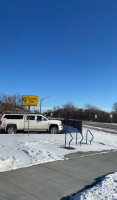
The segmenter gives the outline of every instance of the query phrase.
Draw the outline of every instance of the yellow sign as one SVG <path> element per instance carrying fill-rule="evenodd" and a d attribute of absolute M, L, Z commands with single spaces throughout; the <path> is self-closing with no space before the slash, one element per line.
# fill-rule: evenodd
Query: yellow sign
<path fill-rule="evenodd" d="M 37 96 L 35 96 L 23 95 L 22 98 L 22 105 L 25 106 L 37 106 Z"/>

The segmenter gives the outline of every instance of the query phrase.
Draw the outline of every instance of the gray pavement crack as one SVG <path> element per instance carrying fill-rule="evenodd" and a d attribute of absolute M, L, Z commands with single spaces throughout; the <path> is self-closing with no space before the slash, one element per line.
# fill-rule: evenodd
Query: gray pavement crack
<path fill-rule="evenodd" d="M 15 184 L 11 181 L 10 181 L 3 177 L 0 177 L 1 178 L 9 183 L 22 190 L 27 193 L 33 197 L 34 197 L 38 200 L 42 200 L 43 199 L 39 199 L 39 198 L 28 191 Z"/>
<path fill-rule="evenodd" d="M 80 180 L 84 182 L 85 183 L 89 184 L 89 182 L 83 180 L 83 179 L 75 177 L 71 175 L 69 175 L 66 173 L 62 172 L 58 170 L 56 170 L 50 167 L 46 166 L 42 164 L 42 166 L 46 168 L 59 173 L 68 177 L 70 177 L 76 180 Z"/>

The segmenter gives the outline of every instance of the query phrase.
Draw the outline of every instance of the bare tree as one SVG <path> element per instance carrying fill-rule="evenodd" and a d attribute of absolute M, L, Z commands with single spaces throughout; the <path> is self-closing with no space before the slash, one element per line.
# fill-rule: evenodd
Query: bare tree
<path fill-rule="evenodd" d="M 114 103 L 112 108 L 114 113 L 117 114 L 117 102 Z"/>
<path fill-rule="evenodd" d="M 97 107 L 90 104 L 86 104 L 85 107 L 85 109 L 90 109 L 99 110 L 99 108 L 97 108 Z"/>
<path fill-rule="evenodd" d="M 21 106 L 22 104 L 22 96 L 19 94 L 16 95 L 17 102 L 17 106 Z"/>
<path fill-rule="evenodd" d="M 66 116 L 65 117 L 69 119 L 70 118 L 72 118 L 73 112 L 76 111 L 76 108 L 72 102 L 68 102 L 68 103 L 63 105 L 63 111 L 64 111 Z"/>
<path fill-rule="evenodd" d="M 18 106 L 17 105 L 17 95 L 15 93 L 12 97 L 12 102 L 14 107 Z"/>
<path fill-rule="evenodd" d="M 27 111 L 27 106 L 22 107 L 22 96 L 19 94 L 10 95 L 4 94 L 0 94 L 0 111 L 1 113 L 5 111 L 10 111 L 23 112 Z"/>

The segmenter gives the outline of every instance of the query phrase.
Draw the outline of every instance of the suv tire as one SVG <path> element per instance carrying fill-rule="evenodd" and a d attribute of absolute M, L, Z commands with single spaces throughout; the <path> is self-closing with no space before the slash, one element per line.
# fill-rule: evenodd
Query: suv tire
<path fill-rule="evenodd" d="M 49 133 L 50 132 L 52 134 L 57 134 L 58 132 L 58 128 L 55 126 L 51 126 L 50 129 Z"/>
<path fill-rule="evenodd" d="M 7 133 L 10 134 L 15 134 L 16 132 L 16 127 L 14 126 L 9 126 L 7 129 Z"/>

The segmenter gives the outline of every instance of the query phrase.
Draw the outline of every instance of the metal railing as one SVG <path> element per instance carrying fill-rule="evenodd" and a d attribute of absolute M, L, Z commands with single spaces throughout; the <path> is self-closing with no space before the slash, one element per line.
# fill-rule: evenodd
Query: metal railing
<path fill-rule="evenodd" d="M 72 143 L 73 138 L 72 134 L 70 132 L 66 132 L 65 135 L 65 146 L 67 143 L 67 134 L 70 134 L 71 138 L 71 140 L 69 142 L 69 148 L 70 146 L 71 141 Z"/>
<path fill-rule="evenodd" d="M 87 130 L 86 133 L 86 145 L 88 142 L 88 134 L 89 132 L 92 137 L 90 141 L 90 146 L 91 144 L 91 143 L 94 138 L 94 137 L 90 130 Z"/>
<path fill-rule="evenodd" d="M 78 143 L 78 134 L 80 134 L 82 138 L 81 138 L 80 142 L 80 146 L 81 146 L 81 142 L 82 142 L 84 138 L 82 133 L 81 132 L 77 130 L 76 133 L 76 146 Z"/>
<path fill-rule="evenodd" d="M 73 140 L 73 136 L 71 132 L 70 133 L 70 128 L 68 126 L 69 130 L 68 128 L 65 134 L 65 146 L 67 143 L 67 135 L 68 133 L 71 137 L 70 141 L 69 142 L 69 148 L 70 146 L 70 145 Z M 76 129 L 76 145 L 78 145 L 78 134 L 80 134 L 82 138 L 81 138 L 80 142 L 80 146 L 81 146 L 81 142 L 82 142 L 84 138 L 82 133 Z"/>

